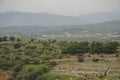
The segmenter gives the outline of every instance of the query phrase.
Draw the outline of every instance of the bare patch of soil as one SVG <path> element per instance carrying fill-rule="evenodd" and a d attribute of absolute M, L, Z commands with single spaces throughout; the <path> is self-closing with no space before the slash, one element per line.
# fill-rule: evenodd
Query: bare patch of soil
<path fill-rule="evenodd" d="M 12 75 L 12 72 L 10 71 L 0 71 L 0 80 L 9 80 L 7 79 L 11 76 L 9 75 Z"/>

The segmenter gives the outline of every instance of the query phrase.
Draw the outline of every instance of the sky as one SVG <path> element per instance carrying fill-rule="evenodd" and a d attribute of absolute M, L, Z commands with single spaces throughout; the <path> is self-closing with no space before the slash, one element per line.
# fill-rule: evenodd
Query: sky
<path fill-rule="evenodd" d="M 109 12 L 115 12 L 120 11 L 120 0 L 0 0 L 0 12 L 17 11 L 25 12 L 40 13 L 48 13 L 57 14 L 70 16 L 74 16 L 82 14 L 96 13 Z"/>

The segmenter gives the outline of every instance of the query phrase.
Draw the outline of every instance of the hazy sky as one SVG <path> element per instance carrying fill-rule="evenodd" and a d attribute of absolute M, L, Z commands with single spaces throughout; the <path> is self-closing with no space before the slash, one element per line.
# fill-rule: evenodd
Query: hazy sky
<path fill-rule="evenodd" d="M 13 11 L 31 12 L 38 13 L 43 13 L 45 12 L 57 14 L 68 15 L 77 15 L 90 13 L 103 12 L 109 12 L 120 11 L 120 0 L 0 0 L 0 12 Z"/>

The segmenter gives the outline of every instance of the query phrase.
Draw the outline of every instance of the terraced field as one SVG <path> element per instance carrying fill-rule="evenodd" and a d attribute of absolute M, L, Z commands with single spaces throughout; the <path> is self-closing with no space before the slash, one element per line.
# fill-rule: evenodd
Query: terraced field
<path fill-rule="evenodd" d="M 58 65 L 51 70 L 51 73 L 58 74 L 68 75 L 71 76 L 75 76 L 79 78 L 80 77 L 81 79 L 81 77 L 88 80 L 99 80 L 103 79 L 104 80 L 104 79 L 111 80 L 120 80 L 120 60 L 119 58 L 115 58 L 111 59 L 107 58 L 108 59 L 99 59 L 101 60 L 97 62 L 93 62 L 92 59 L 85 59 L 85 61 L 83 62 L 79 62 L 75 59 L 64 59 L 56 62 L 58 62 Z"/>

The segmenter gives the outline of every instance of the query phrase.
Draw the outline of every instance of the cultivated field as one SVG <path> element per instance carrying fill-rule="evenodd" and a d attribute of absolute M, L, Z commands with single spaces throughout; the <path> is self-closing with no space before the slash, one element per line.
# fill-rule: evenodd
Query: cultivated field
<path fill-rule="evenodd" d="M 92 58 L 86 58 L 84 62 L 78 62 L 78 61 L 75 57 L 73 60 L 73 57 L 71 61 L 71 59 L 65 59 L 58 61 L 58 65 L 51 70 L 51 73 L 58 74 L 73 76 L 77 77 L 79 79 L 80 77 L 80 80 L 82 79 L 83 80 L 106 80 L 104 79 L 111 80 L 120 80 L 120 59 L 118 58 L 101 58 L 98 62 L 94 62 L 93 63 Z M 73 80 L 75 79 L 70 79 Z"/>

